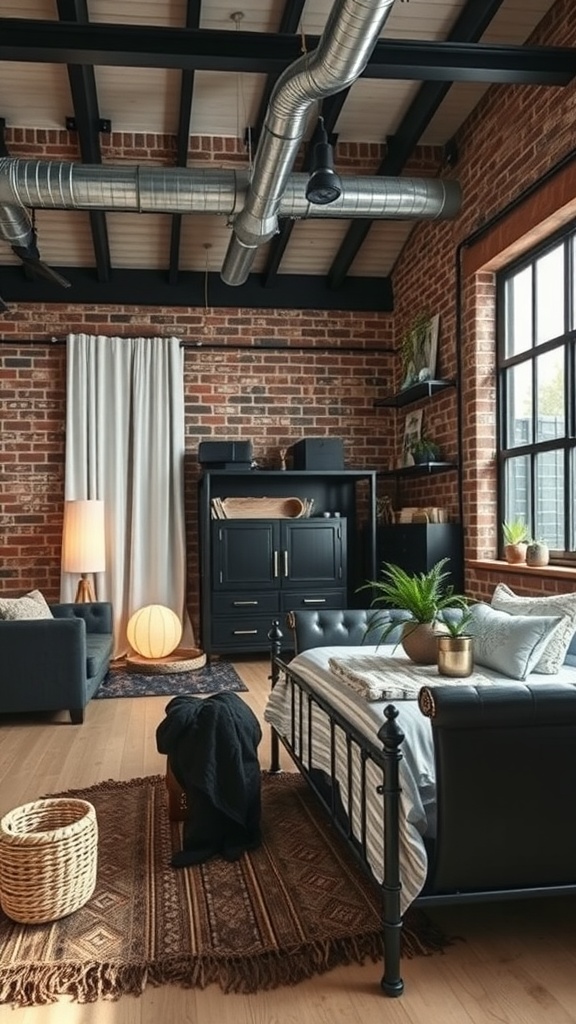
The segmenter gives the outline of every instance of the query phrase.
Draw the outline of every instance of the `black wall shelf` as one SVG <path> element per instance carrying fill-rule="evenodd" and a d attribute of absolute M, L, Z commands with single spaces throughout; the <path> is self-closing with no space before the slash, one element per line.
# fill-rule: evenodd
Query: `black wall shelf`
<path fill-rule="evenodd" d="M 451 379 L 445 379 L 443 380 L 429 380 L 417 383 L 399 392 L 374 401 L 374 407 L 380 407 L 399 408 L 416 402 L 423 398 L 427 398 L 438 392 L 455 386 L 455 380 Z"/>
<path fill-rule="evenodd" d="M 453 462 L 433 462 L 411 466 L 401 467 L 395 469 L 380 471 L 378 473 L 378 478 L 400 478 L 424 476 L 431 474 L 436 474 L 450 471 L 458 469 L 458 464 Z"/>

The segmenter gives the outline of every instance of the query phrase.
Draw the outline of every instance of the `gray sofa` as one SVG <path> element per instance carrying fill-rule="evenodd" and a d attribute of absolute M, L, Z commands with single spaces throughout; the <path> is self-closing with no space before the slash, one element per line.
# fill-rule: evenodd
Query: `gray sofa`
<path fill-rule="evenodd" d="M 49 606 L 55 618 L 10 621 L 0 620 L 0 713 L 13 713 L 68 710 L 73 724 L 83 723 L 85 707 L 96 691 L 108 670 L 113 646 L 112 605 L 106 601 L 80 604 L 57 604 Z"/>

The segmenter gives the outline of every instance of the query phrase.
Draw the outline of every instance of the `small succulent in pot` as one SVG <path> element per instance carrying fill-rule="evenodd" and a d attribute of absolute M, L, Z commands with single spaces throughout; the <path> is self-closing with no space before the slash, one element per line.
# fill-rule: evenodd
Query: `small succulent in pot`
<path fill-rule="evenodd" d="M 410 444 L 410 451 L 414 460 L 415 464 L 425 464 L 440 461 L 441 455 L 441 450 L 438 444 L 425 437 L 421 437 Z"/>
<path fill-rule="evenodd" d="M 527 566 L 538 567 L 549 565 L 550 554 L 548 546 L 544 540 L 531 540 L 528 544 L 526 550 L 526 562 Z"/>
<path fill-rule="evenodd" d="M 517 519 L 504 521 L 502 527 L 504 543 L 504 556 L 506 561 L 511 564 L 520 564 L 526 562 L 527 547 L 530 540 L 530 532 L 525 522 L 521 519 Z"/>

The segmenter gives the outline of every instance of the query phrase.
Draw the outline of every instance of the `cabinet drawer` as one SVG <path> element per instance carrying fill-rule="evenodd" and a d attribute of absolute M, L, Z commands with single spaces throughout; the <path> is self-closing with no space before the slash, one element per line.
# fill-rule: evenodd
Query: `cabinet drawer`
<path fill-rule="evenodd" d="M 284 611 L 310 609 L 319 608 L 334 609 L 338 609 L 346 607 L 346 590 L 342 590 L 293 592 L 281 594 L 282 610 Z"/>
<path fill-rule="evenodd" d="M 279 592 L 249 594 L 245 592 L 229 593 L 220 592 L 212 595 L 212 615 L 222 615 L 238 617 L 251 616 L 258 613 L 274 613 L 280 610 Z"/>
<path fill-rule="evenodd" d="M 270 646 L 268 635 L 273 623 L 273 616 L 258 614 L 250 618 L 242 619 L 235 617 L 212 619 L 212 645 L 214 649 L 239 651 L 246 650 L 269 650 Z"/>

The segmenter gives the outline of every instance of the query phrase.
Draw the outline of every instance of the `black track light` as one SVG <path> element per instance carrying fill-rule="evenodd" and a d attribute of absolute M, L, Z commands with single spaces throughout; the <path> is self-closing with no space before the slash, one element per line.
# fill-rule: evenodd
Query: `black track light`
<path fill-rule="evenodd" d="M 311 172 L 306 188 L 306 197 L 309 202 L 316 205 L 325 205 L 333 202 L 342 195 L 342 186 L 340 178 L 334 169 L 333 152 L 324 125 L 323 117 L 320 117 L 311 162 Z"/>

